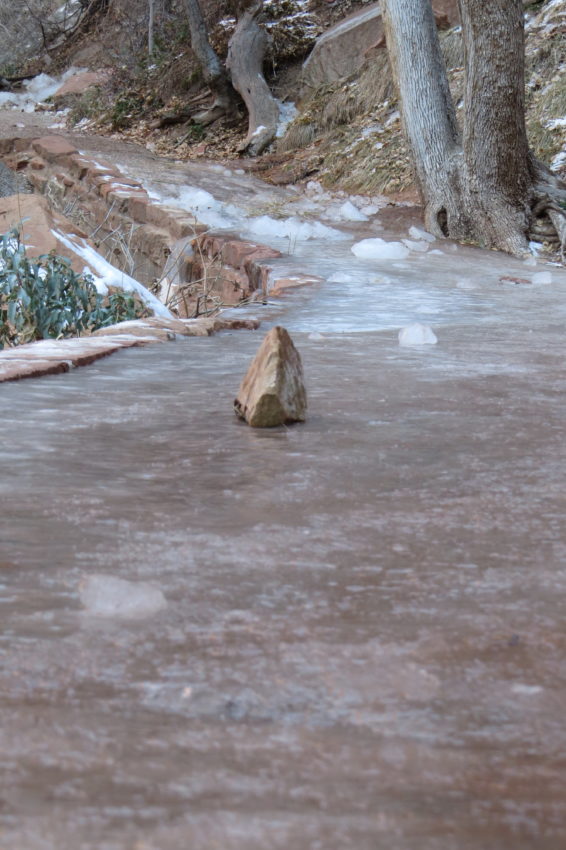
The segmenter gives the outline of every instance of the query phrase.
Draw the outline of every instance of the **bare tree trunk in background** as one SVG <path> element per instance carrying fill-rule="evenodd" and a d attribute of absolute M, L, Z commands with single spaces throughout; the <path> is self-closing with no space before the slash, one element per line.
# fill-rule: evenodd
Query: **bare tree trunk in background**
<path fill-rule="evenodd" d="M 467 175 L 466 188 L 470 206 L 481 214 L 480 234 L 489 247 L 494 246 L 517 253 L 526 248 L 525 237 L 529 225 L 533 180 L 530 168 L 525 116 L 524 17 L 522 0 L 459 0 L 464 40 L 466 84 L 464 104 L 465 124 L 463 146 Z"/>
<path fill-rule="evenodd" d="M 239 19 L 233 35 L 230 39 L 226 64 L 231 74 L 233 86 L 242 96 L 249 114 L 248 134 L 240 149 L 254 156 L 258 155 L 275 139 L 279 115 L 279 108 L 268 86 L 263 74 L 263 64 L 268 41 L 267 33 L 259 26 L 258 18 L 263 8 L 262 0 L 257 0 L 247 8 Z"/>
<path fill-rule="evenodd" d="M 148 33 L 148 53 L 151 58 L 155 48 L 154 37 L 155 6 L 155 0 L 149 0 L 149 10 Z"/>
<path fill-rule="evenodd" d="M 215 94 L 215 101 L 211 108 L 200 114 L 193 116 L 193 120 L 205 125 L 211 123 L 219 117 L 232 114 L 235 109 L 234 99 L 229 80 L 220 60 L 210 43 L 206 25 L 198 0 L 185 0 L 185 5 L 191 37 L 191 45 L 194 53 L 201 66 L 205 80 Z"/>
<path fill-rule="evenodd" d="M 460 140 L 430 0 L 383 0 L 386 37 L 395 83 L 399 92 L 404 124 L 424 202 L 426 226 L 434 233 L 462 240 L 471 239 L 486 247 L 522 254 L 527 250 L 527 235 L 534 184 L 530 166 L 524 114 L 524 47 L 523 0 L 459 0 L 465 48 L 466 91 L 463 141 Z"/>

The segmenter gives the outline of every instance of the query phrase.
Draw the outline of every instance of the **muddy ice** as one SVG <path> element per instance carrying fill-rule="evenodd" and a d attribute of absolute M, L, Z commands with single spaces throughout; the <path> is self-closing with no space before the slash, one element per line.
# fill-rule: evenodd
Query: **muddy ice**
<path fill-rule="evenodd" d="M 276 247 L 289 247 L 277 268 L 316 274 L 325 281 L 253 308 L 263 320 L 261 331 L 229 333 L 127 351 L 72 373 L 2 387 L 0 609 L 2 613 L 0 695 L 0 848 L 76 850 L 265 850 L 373 850 L 384 847 L 399 850 L 554 850 L 566 844 L 565 760 L 566 638 L 563 598 L 566 587 L 564 512 L 564 334 L 566 274 L 558 268 L 433 242 L 427 252 L 404 244 L 425 241 L 410 216 L 394 222 L 378 204 L 366 220 L 331 220 L 313 189 L 310 224 L 340 230 L 340 238 L 272 235 Z M 304 426 L 255 432 L 234 418 L 231 401 L 265 330 L 275 322 L 288 327 L 304 360 L 310 415 Z M 284 219 L 295 216 L 291 193 L 259 187 L 244 174 L 222 174 L 222 204 L 238 204 L 242 235 L 276 203 Z M 402 259 L 356 256 L 351 248 L 366 238 L 397 242 L 409 250 Z M 163 199 L 182 178 L 195 186 L 197 170 L 170 164 L 159 177 Z M 399 331 L 417 324 L 431 329 L 437 344 L 399 345 Z M 200 167 L 200 188 L 211 194 L 219 173 Z M 143 178 L 144 163 L 134 155 L 127 166 Z"/>

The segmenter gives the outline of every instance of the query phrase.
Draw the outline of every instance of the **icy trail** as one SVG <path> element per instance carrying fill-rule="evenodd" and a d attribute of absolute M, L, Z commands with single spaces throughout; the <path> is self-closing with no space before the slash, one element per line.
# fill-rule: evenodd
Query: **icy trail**
<path fill-rule="evenodd" d="M 566 675 L 563 598 L 566 591 L 564 271 L 426 240 L 410 211 L 372 211 L 358 199 L 325 199 L 313 188 L 307 198 L 214 166 L 161 164 L 143 152 L 123 149 L 117 158 L 161 198 L 196 196 L 246 237 L 261 227 L 263 239 L 292 252 L 278 262 L 282 270 L 316 272 L 325 282 L 254 308 L 265 321 L 261 331 L 229 333 L 126 351 L 69 374 L 2 386 L 0 469 L 0 654 L 0 832 L 3 846 L 30 850 L 127 850 L 138 849 L 315 850 L 418 850 L 552 850 L 566 845 L 565 728 Z M 231 411 L 234 393 L 270 321 L 288 326 L 304 361 L 310 413 L 304 426 L 257 432 L 238 422 Z M 351 248 L 366 239 L 400 243 L 403 259 L 376 258 L 383 244 L 375 241 L 357 258 Z"/>

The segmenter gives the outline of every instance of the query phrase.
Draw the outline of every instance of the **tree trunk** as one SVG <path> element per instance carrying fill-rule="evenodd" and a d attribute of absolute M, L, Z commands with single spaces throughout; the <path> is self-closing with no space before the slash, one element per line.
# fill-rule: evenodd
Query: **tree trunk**
<path fill-rule="evenodd" d="M 201 66 L 204 79 L 213 91 L 215 95 L 215 101 L 211 108 L 197 115 L 193 116 L 193 120 L 205 125 L 210 123 L 223 115 L 231 115 L 235 110 L 235 105 L 230 83 L 220 60 L 210 43 L 206 25 L 198 0 L 185 0 L 185 5 L 191 37 L 191 46 Z"/>
<path fill-rule="evenodd" d="M 155 0 L 149 0 L 148 21 L 148 52 L 150 59 L 153 54 L 155 47 L 154 34 L 155 12 Z"/>
<path fill-rule="evenodd" d="M 524 16 L 522 0 L 459 0 L 464 42 L 466 81 L 464 105 L 465 123 L 463 146 L 467 175 L 467 191 L 470 205 L 482 211 L 481 236 L 489 247 L 496 245 L 516 254 L 526 249 L 526 234 L 529 222 L 532 180 L 529 165 L 529 154 L 525 120 L 524 43 Z"/>
<path fill-rule="evenodd" d="M 434 233 L 478 242 L 483 246 L 520 254 L 526 251 L 532 184 L 524 115 L 523 0 L 459 0 L 465 48 L 466 91 L 463 142 L 460 141 L 430 0 L 383 0 L 386 36 L 394 77 L 400 96 L 403 119 L 424 201 L 426 226 Z"/>
<path fill-rule="evenodd" d="M 240 149 L 253 156 L 258 155 L 275 139 L 279 115 L 279 108 L 265 80 L 263 73 L 263 63 L 268 40 L 266 33 L 259 25 L 257 19 L 262 10 L 262 0 L 256 0 L 242 15 L 230 40 L 226 65 L 230 72 L 233 86 L 241 95 L 247 108 L 249 116 L 248 134 Z"/>
<path fill-rule="evenodd" d="M 460 220 L 462 209 L 460 198 L 459 173 L 461 155 L 460 136 L 430 0 L 387 0 L 382 4 L 387 46 L 395 86 L 400 96 L 400 106 L 405 132 L 411 151 L 417 179 L 425 205 L 425 222 L 428 230 L 438 236 L 446 235 L 461 227 Z"/>

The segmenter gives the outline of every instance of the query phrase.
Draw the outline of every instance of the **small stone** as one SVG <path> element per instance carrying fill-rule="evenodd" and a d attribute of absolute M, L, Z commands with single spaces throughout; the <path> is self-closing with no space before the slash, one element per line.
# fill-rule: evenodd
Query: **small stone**
<path fill-rule="evenodd" d="M 241 384 L 234 406 L 236 413 L 252 427 L 261 428 L 273 427 L 287 423 L 305 420 L 307 403 L 301 359 L 286 329 L 276 326 L 267 333 Z"/>

